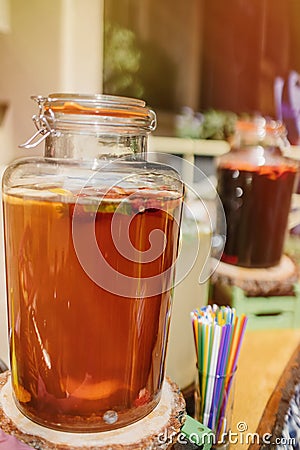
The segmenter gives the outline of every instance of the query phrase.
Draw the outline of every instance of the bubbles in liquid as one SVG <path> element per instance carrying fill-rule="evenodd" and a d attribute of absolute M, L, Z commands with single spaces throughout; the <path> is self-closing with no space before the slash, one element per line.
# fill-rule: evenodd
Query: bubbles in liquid
<path fill-rule="evenodd" d="M 108 424 L 112 424 L 116 422 L 118 420 L 118 416 L 117 412 L 112 410 L 109 410 L 105 412 L 103 416 L 103 420 Z"/>

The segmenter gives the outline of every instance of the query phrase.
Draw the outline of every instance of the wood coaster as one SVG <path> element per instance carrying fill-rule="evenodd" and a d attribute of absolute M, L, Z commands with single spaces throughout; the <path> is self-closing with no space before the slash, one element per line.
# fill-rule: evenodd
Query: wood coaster
<path fill-rule="evenodd" d="M 75 433 L 56 431 L 39 425 L 28 419 L 17 409 L 13 397 L 9 371 L 0 374 L 0 428 L 6 433 L 14 436 L 20 441 L 39 450 L 111 450 L 115 450 L 168 449 L 176 440 L 184 421 L 185 413 L 185 402 L 176 384 L 167 378 L 163 384 L 161 400 L 154 410 L 147 416 L 137 422 L 122 428 L 106 432 L 92 433 Z"/>
<path fill-rule="evenodd" d="M 268 268 L 247 268 L 221 262 L 218 265 L 211 278 L 212 285 L 219 284 L 229 286 L 236 286 L 241 288 L 247 296 L 251 297 L 260 296 L 264 297 L 273 296 L 283 296 L 294 295 L 294 285 L 299 279 L 299 271 L 297 265 L 287 255 L 283 255 L 279 264 Z"/>

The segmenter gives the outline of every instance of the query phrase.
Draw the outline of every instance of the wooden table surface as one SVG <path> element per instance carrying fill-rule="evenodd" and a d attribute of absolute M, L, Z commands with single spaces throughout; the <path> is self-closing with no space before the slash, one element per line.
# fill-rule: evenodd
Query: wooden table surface
<path fill-rule="evenodd" d="M 247 434 L 252 433 L 256 433 L 257 428 L 267 403 L 274 390 L 279 379 L 300 341 L 300 329 L 295 330 L 247 330 L 244 339 L 238 364 L 238 368 L 236 377 L 234 410 L 232 420 L 232 429 L 234 442 L 231 443 L 230 450 L 246 450 L 249 446 Z"/>
<path fill-rule="evenodd" d="M 234 442 L 231 443 L 230 450 L 243 450 L 248 448 L 247 438 L 247 433 L 255 433 L 262 415 L 265 407 L 284 369 L 296 348 L 300 342 L 300 329 L 294 330 L 284 330 L 247 330 L 245 336 L 239 359 L 235 389 L 235 400 L 232 421 L 232 432 L 238 434 L 233 436 Z"/>

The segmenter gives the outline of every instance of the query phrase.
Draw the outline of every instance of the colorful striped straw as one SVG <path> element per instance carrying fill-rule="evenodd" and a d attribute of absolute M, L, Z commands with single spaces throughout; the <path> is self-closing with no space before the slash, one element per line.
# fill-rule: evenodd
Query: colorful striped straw
<path fill-rule="evenodd" d="M 197 408 L 199 413 L 198 419 L 206 426 L 213 430 L 217 436 L 226 431 L 227 426 L 225 414 L 233 379 L 236 369 L 247 322 L 247 317 L 243 314 L 238 319 L 235 309 L 228 306 L 207 305 L 191 312 L 193 330 L 199 378 L 200 403 Z"/>

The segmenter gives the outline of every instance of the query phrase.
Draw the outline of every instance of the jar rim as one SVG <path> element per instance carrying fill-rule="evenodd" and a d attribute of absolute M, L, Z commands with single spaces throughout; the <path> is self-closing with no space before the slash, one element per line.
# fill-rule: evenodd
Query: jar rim
<path fill-rule="evenodd" d="M 79 104 L 94 104 L 94 105 L 107 103 L 108 104 L 119 104 L 129 106 L 145 107 L 147 103 L 143 100 L 131 97 L 120 96 L 105 94 L 93 94 L 71 93 L 50 93 L 46 98 L 49 103 L 60 102 L 64 102 L 73 101 Z M 31 97 L 34 98 L 35 96 Z"/>
<path fill-rule="evenodd" d="M 53 93 L 45 97 L 40 95 L 30 97 L 38 103 L 40 110 L 40 115 L 45 116 L 50 124 L 51 128 L 63 128 L 73 123 L 84 126 L 93 125 L 97 125 L 113 127 L 127 127 L 136 129 L 140 128 L 141 131 L 152 132 L 156 127 L 156 114 L 151 108 L 147 106 L 145 101 L 134 98 L 102 94 Z"/>

